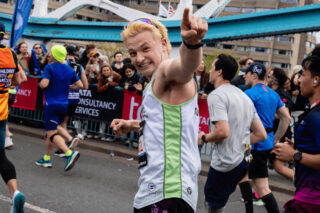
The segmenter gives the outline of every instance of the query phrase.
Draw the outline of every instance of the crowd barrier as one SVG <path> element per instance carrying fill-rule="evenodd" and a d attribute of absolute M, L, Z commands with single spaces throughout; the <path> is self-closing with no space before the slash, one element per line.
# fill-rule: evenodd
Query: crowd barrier
<path fill-rule="evenodd" d="M 105 137 L 114 136 L 113 132 L 109 125 L 113 119 L 117 118 L 128 119 L 141 119 L 141 108 L 142 96 L 133 91 L 125 90 L 121 88 L 113 88 L 103 92 L 97 92 L 96 85 L 90 85 L 88 90 L 80 90 L 80 100 L 74 115 L 70 120 L 68 124 L 69 128 L 75 129 L 79 128 L 84 130 L 88 133 L 95 134 L 104 134 Z M 44 91 L 38 87 L 39 79 L 41 78 L 34 76 L 28 76 L 28 80 L 21 84 L 16 94 L 16 99 L 10 110 L 10 117 L 25 119 L 36 122 L 43 123 L 44 117 L 43 108 L 45 100 L 44 99 Z M 199 130 L 208 133 L 208 120 L 209 114 L 206 100 L 198 100 L 200 121 Z M 125 139 L 129 139 L 132 141 L 138 141 L 138 134 L 131 133 L 123 137 Z M 202 147 L 202 154 L 211 155 L 211 146 L 210 145 Z M 81 126 L 75 127 L 74 121 L 80 121 Z M 103 133 L 100 127 L 106 123 L 106 127 Z"/>

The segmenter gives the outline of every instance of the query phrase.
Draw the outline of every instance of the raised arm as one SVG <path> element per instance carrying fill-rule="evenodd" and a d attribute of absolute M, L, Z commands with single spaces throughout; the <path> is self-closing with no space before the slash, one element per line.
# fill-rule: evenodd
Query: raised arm
<path fill-rule="evenodd" d="M 192 16 L 189 15 L 189 8 L 185 8 L 182 21 L 181 22 L 181 35 L 183 42 L 180 47 L 180 57 L 167 61 L 166 61 L 160 65 L 159 70 L 163 70 L 162 72 L 167 82 L 185 83 L 189 82 L 192 78 L 194 72 L 200 64 L 202 59 L 202 49 L 200 44 L 202 39 L 205 35 L 208 29 L 207 22 L 198 17 Z"/>

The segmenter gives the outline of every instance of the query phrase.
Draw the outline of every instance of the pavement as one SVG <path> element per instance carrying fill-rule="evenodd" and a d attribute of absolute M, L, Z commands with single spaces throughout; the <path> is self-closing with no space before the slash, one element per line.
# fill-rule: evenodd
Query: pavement
<path fill-rule="evenodd" d="M 130 149 L 129 147 L 125 146 L 123 142 L 119 141 L 108 142 L 102 141 L 95 139 L 90 139 L 86 138 L 83 142 L 78 145 L 80 148 L 113 155 L 120 157 L 124 157 L 129 159 L 132 158 L 137 160 L 137 150 L 134 148 Z M 290 195 L 294 195 L 295 188 L 292 182 L 283 177 L 278 174 L 273 170 L 269 170 L 269 185 L 271 190 L 274 191 Z M 9 121 L 9 127 L 11 132 L 33 137 L 40 138 L 44 139 L 45 131 L 44 129 L 18 124 Z M 210 162 L 207 161 L 206 157 L 205 160 L 202 160 L 202 168 L 200 174 L 205 177 L 206 176 L 210 166 Z"/>
<path fill-rule="evenodd" d="M 70 171 L 66 172 L 63 170 L 67 159 L 52 156 L 52 168 L 44 168 L 35 165 L 35 161 L 41 158 L 45 150 L 45 145 L 43 137 L 36 137 L 19 134 L 15 132 L 13 136 L 14 147 L 6 150 L 6 154 L 8 158 L 15 166 L 17 173 L 19 189 L 26 196 L 25 213 L 89 213 L 93 212 L 98 213 L 119 213 L 132 212 L 132 206 L 134 197 L 138 189 L 137 182 L 139 177 L 138 162 L 130 158 L 125 158 L 78 147 L 77 148 L 81 155 L 75 166 Z M 238 186 L 229 199 L 224 212 L 229 213 L 245 212 L 244 207 L 244 203 L 240 200 L 241 196 Z M 198 203 L 196 213 L 203 213 L 207 212 L 204 204 L 204 186 L 206 181 L 206 177 L 200 175 L 198 179 Z M 10 212 L 10 199 L 6 184 L 0 184 L 0 213 Z M 292 199 L 292 195 L 277 192 L 273 192 L 281 212 L 283 212 L 283 206 L 286 201 Z M 265 206 L 254 206 L 254 213 L 266 213 Z"/>

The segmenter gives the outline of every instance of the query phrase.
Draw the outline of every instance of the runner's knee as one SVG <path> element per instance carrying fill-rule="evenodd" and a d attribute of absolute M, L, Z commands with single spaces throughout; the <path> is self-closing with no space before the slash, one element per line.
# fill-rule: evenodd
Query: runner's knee
<path fill-rule="evenodd" d="M 9 180 L 14 179 L 16 179 L 16 174 L 14 165 L 8 160 L 5 154 L 5 150 L 0 149 L 0 172 L 3 179 L 6 184 L 7 184 Z"/>
<path fill-rule="evenodd" d="M 55 136 L 60 135 L 58 133 L 54 133 L 51 137 L 50 135 L 50 139 L 49 137 L 51 143 L 53 143 L 54 139 Z"/>

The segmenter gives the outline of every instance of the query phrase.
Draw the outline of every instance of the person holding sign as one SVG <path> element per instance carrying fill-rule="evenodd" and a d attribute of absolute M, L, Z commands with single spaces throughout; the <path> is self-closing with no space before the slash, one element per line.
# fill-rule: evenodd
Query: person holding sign
<path fill-rule="evenodd" d="M 202 45 L 201 41 L 208 29 L 207 22 L 198 17 L 189 15 L 189 8 L 185 8 L 181 25 L 181 35 L 183 42 L 180 47 L 180 56 L 173 59 L 169 58 L 171 47 L 168 37 L 167 30 L 161 23 L 153 19 L 141 18 L 130 22 L 121 35 L 130 55 L 132 63 L 141 74 L 147 77 L 150 81 L 144 91 L 142 106 L 142 121 L 134 120 L 113 119 L 111 126 L 117 136 L 133 131 L 140 132 L 139 145 L 139 168 L 141 175 L 139 179 L 139 189 L 134 200 L 134 212 L 140 213 L 145 212 L 195 212 L 198 198 L 198 187 L 197 177 L 201 168 L 201 164 L 197 141 L 199 126 L 199 111 L 197 101 L 197 88 L 193 76 L 202 59 Z"/>

